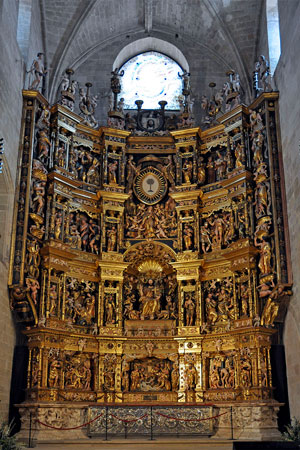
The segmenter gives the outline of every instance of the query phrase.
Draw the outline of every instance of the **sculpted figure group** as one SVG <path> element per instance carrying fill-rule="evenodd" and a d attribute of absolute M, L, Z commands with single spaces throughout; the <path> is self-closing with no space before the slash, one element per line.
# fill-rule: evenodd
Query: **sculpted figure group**
<path fill-rule="evenodd" d="M 66 279 L 66 289 L 65 312 L 65 316 L 68 320 L 77 325 L 86 326 L 91 326 L 95 323 L 96 307 L 96 291 L 95 284 L 91 282 L 80 282 L 76 279 L 71 277 Z"/>
<path fill-rule="evenodd" d="M 172 199 L 164 204 L 159 204 L 147 206 L 143 203 L 139 203 L 136 208 L 132 207 L 132 211 L 128 214 L 126 214 L 126 237 L 139 239 L 144 238 L 148 239 L 153 238 L 164 239 L 177 237 L 177 221 Z"/>
<path fill-rule="evenodd" d="M 70 151 L 69 160 L 69 169 L 70 173 L 74 175 L 76 179 L 80 180 L 89 184 L 99 185 L 100 181 L 100 165 L 99 156 L 91 151 L 88 147 L 79 146 L 74 148 Z"/>
<path fill-rule="evenodd" d="M 143 320 L 164 319 L 177 319 L 177 295 L 176 291 L 177 285 L 176 277 L 169 275 L 164 279 L 160 278 L 156 279 L 149 277 L 141 277 L 139 280 L 132 276 L 128 275 L 125 279 L 124 284 L 124 315 L 127 320 L 134 320 L 139 319 Z"/>
<path fill-rule="evenodd" d="M 207 282 L 208 289 L 206 294 L 205 301 L 206 319 L 207 323 L 213 325 L 217 323 L 227 322 L 235 319 L 235 311 L 233 291 L 232 283 L 230 279 L 225 279 L 221 282 Z"/>
<path fill-rule="evenodd" d="M 92 253 L 99 254 L 100 250 L 100 227 L 95 219 L 90 218 L 86 214 L 79 212 L 73 212 L 69 214 L 68 222 L 69 232 L 66 240 L 70 243 L 73 248 L 80 250 L 87 251 Z M 61 235 L 59 226 L 57 229 L 57 236 Z"/>
<path fill-rule="evenodd" d="M 124 359 L 122 367 L 122 388 L 124 392 L 132 391 L 130 392 L 139 391 L 174 391 L 178 389 L 179 381 L 179 371 L 177 362 L 173 363 L 167 359 L 159 359 L 152 357 L 139 360 L 136 360 L 130 363 Z"/>
<path fill-rule="evenodd" d="M 223 361 L 219 358 L 210 361 L 209 382 L 210 388 L 214 389 L 235 388 L 235 372 L 232 358 L 226 357 Z"/>
<path fill-rule="evenodd" d="M 217 211 L 205 218 L 203 223 L 200 227 L 200 236 L 201 250 L 204 254 L 210 252 L 210 251 L 227 247 L 236 237 L 243 238 L 245 237 L 246 229 L 240 225 L 245 223 L 245 216 L 242 217 L 242 212 L 239 213 L 239 220 L 237 224 L 232 211 Z"/>

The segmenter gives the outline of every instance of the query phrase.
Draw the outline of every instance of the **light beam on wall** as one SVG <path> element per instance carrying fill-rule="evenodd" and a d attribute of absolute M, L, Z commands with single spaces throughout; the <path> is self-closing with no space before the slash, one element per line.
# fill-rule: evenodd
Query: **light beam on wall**
<path fill-rule="evenodd" d="M 268 33 L 268 37 L 269 55 L 271 75 L 273 76 L 280 57 L 281 51 L 280 30 L 279 23 L 278 4 L 278 0 L 267 0 L 266 3 L 267 28 Z"/>

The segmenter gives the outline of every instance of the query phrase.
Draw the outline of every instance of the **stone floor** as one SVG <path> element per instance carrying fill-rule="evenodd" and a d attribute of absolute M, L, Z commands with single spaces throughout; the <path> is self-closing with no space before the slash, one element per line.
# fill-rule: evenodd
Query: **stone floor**
<path fill-rule="evenodd" d="M 62 450 L 66 449 L 73 450 L 85 450 L 89 449 L 110 450 L 198 450 L 232 450 L 232 441 L 200 439 L 178 439 L 158 439 L 150 441 L 135 439 L 121 440 L 115 439 L 110 441 L 106 441 L 95 439 L 91 440 L 59 442 L 56 441 L 40 443 L 34 448 L 38 450 L 51 450 L 58 449 Z"/>

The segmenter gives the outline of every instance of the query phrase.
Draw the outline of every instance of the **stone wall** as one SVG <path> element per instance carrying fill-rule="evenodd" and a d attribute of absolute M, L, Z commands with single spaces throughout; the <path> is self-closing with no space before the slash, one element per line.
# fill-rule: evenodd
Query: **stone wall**
<path fill-rule="evenodd" d="M 0 409 L 0 419 L 6 419 L 8 411 L 13 352 L 17 336 L 15 330 L 9 305 L 7 283 L 12 222 L 15 184 L 18 161 L 18 152 L 22 107 L 22 90 L 24 83 L 24 77 L 26 61 L 24 61 L 17 41 L 18 11 L 18 2 L 7 0 L 2 0 L 0 10 L 0 24 L 1 28 L 0 39 L 0 102 L 1 106 L 0 125 L 0 137 L 4 138 L 5 155 L 3 172 L 0 176 L 0 312 Z M 29 53 L 35 55 L 38 51 L 42 51 L 39 45 L 41 41 L 40 32 L 40 26 L 30 26 L 29 40 L 31 48 Z M 39 14 L 38 0 L 33 0 L 33 6 L 34 16 L 40 25 Z"/>
<path fill-rule="evenodd" d="M 300 360 L 299 356 L 300 340 L 300 222 L 300 184 L 299 180 L 300 166 L 300 107 L 298 99 L 300 72 L 299 50 L 298 43 L 300 39 L 299 19 L 300 9 L 300 2 L 296 0 L 279 0 L 279 11 L 281 42 L 281 56 L 275 72 L 274 79 L 277 88 L 280 92 L 280 116 L 282 143 L 283 158 L 286 182 L 286 191 L 291 248 L 292 266 L 294 281 L 293 294 L 285 322 L 284 333 L 290 407 L 291 415 L 300 418 Z"/>
<path fill-rule="evenodd" d="M 258 55 L 263 55 L 267 57 L 268 53 L 268 41 L 267 26 L 266 5 L 266 0 L 263 0 L 261 6 L 260 16 L 259 23 L 259 28 L 257 36 L 257 45 L 255 55 L 255 63 L 258 59 Z M 253 71 L 255 65 L 253 63 Z"/>

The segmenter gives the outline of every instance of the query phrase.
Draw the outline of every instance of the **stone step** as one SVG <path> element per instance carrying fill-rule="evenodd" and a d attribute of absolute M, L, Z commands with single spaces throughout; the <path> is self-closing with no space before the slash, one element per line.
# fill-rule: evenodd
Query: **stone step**
<path fill-rule="evenodd" d="M 39 442 L 35 448 L 37 450 L 51 450 L 58 449 L 62 450 L 66 449 L 75 450 L 93 449 L 106 450 L 182 450 L 232 450 L 232 441 L 203 439 L 196 438 L 172 439 L 162 439 L 149 440 L 131 439 L 124 440 L 114 439 L 109 441 L 105 441 L 98 439 L 60 441 L 47 441 Z"/>

